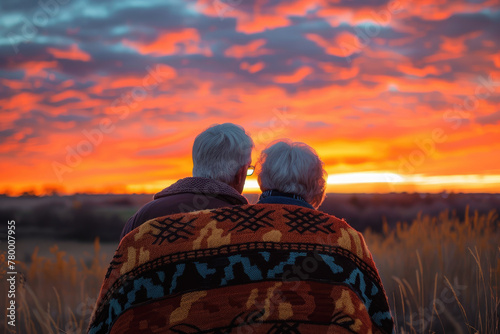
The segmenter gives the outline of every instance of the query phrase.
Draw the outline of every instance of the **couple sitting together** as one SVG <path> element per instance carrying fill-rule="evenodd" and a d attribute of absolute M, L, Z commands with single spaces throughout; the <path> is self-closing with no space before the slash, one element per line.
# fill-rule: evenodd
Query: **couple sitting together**
<path fill-rule="evenodd" d="M 393 321 L 382 282 L 362 235 L 342 220 L 317 210 L 325 197 L 326 175 L 322 162 L 314 150 L 305 143 L 275 142 L 263 151 L 258 162 L 258 180 L 262 193 L 257 204 L 250 205 L 242 193 L 246 178 L 253 173 L 251 155 L 254 143 L 241 127 L 228 123 L 210 127 L 195 138 L 193 149 L 193 177 L 184 178 L 158 193 L 129 220 L 122 231 L 121 240 L 105 277 L 89 328 L 88 333 L 393 333 Z"/>

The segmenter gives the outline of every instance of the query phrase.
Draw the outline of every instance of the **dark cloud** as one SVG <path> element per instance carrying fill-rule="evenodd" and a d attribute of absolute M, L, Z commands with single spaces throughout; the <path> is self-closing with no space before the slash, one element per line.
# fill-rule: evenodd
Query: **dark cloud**
<path fill-rule="evenodd" d="M 333 126 L 332 125 L 322 121 L 316 121 L 314 122 L 306 122 L 306 128 L 313 129 L 325 128 L 329 128 Z"/>
<path fill-rule="evenodd" d="M 498 111 L 488 115 L 482 116 L 476 118 L 476 122 L 482 125 L 493 125 L 499 123 L 500 123 L 500 111 Z"/>
<path fill-rule="evenodd" d="M 62 133 L 72 133 L 78 129 L 84 129 L 91 126 L 91 122 L 92 118 L 89 116 L 70 114 L 61 114 L 54 116 L 50 115 L 45 112 L 38 110 L 31 110 L 21 118 L 14 121 L 13 126 L 16 131 L 24 133 L 23 137 L 19 141 L 20 143 L 24 143 L 33 138 L 46 138 L 47 134 Z M 66 126 L 61 128 L 57 125 L 65 123 L 73 123 L 71 127 Z"/>
<path fill-rule="evenodd" d="M 9 137 L 13 136 L 16 132 L 16 130 L 14 129 L 6 129 L 4 130 L 0 130 L 0 143 L 4 143 Z"/>

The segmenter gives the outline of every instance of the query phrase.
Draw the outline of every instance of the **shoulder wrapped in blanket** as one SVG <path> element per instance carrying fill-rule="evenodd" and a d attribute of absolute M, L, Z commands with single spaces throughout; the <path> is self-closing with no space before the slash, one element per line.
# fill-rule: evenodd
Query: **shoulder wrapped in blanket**
<path fill-rule="evenodd" d="M 393 321 L 380 277 L 362 236 L 344 221 L 316 210 L 291 205 L 271 204 L 257 204 L 165 216 L 151 220 L 129 233 L 121 242 L 108 269 L 89 328 L 89 333 L 336 333 L 393 333 Z"/>

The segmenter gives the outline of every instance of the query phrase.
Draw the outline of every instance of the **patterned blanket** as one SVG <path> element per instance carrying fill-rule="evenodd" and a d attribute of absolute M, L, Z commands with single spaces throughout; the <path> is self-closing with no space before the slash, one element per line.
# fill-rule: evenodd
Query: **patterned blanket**
<path fill-rule="evenodd" d="M 257 204 L 165 216 L 147 222 L 131 232 L 121 241 L 105 277 L 89 328 L 88 333 L 342 333 L 393 333 L 393 321 L 380 277 L 362 236 L 344 221 L 316 210 L 291 205 L 269 204 Z"/>

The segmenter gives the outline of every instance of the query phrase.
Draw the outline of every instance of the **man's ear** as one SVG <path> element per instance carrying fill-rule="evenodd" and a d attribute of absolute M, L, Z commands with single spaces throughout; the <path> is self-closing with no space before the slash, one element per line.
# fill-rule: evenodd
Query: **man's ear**
<path fill-rule="evenodd" d="M 240 183 L 245 181 L 247 172 L 247 168 L 246 166 L 242 166 L 238 171 L 237 176 L 238 174 L 238 180 Z"/>
<path fill-rule="evenodd" d="M 244 185 L 246 178 L 247 169 L 246 166 L 241 166 L 243 167 L 239 168 L 235 176 L 231 185 L 234 188 L 239 192 L 242 193 Z"/>

